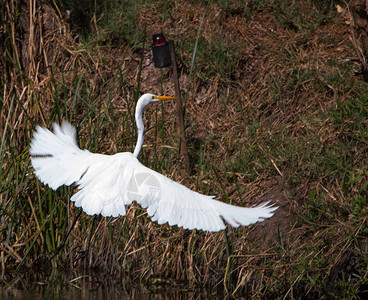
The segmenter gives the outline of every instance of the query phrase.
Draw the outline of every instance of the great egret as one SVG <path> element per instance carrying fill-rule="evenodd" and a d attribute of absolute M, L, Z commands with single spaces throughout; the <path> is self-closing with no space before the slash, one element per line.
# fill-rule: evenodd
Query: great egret
<path fill-rule="evenodd" d="M 277 207 L 273 207 L 266 202 L 256 206 L 245 208 L 227 204 L 214 199 L 213 197 L 200 194 L 142 165 L 137 158 L 141 150 L 144 138 L 144 127 L 142 118 L 143 110 L 147 105 L 158 101 L 175 99 L 174 97 L 158 96 L 150 94 L 145 94 L 137 101 L 135 115 L 138 132 L 138 138 L 134 153 L 126 152 L 113 155 L 107 155 L 92 153 L 86 149 L 82 151 L 77 145 L 75 128 L 67 122 L 63 122 L 61 126 L 53 123 L 53 133 L 44 127 L 37 126 L 30 147 L 31 161 L 39 180 L 55 190 L 62 185 L 77 184 L 79 191 L 71 197 L 71 201 L 75 202 L 75 206 L 82 207 L 83 211 L 89 215 L 95 215 L 100 214 L 105 217 L 110 216 L 114 217 L 126 215 L 125 207 L 135 201 L 145 209 L 153 221 L 163 224 L 168 222 L 171 226 L 176 225 L 185 229 L 195 229 L 214 232 L 226 229 L 223 219 L 233 227 L 246 226 L 263 220 L 272 216 Z"/>

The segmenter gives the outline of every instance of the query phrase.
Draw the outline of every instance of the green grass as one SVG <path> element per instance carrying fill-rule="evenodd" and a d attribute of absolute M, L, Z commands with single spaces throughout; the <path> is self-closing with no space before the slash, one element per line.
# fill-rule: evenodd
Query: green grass
<path fill-rule="evenodd" d="M 367 84 L 353 75 L 354 63 L 348 59 L 355 56 L 346 36 L 341 36 L 343 26 L 334 11 L 335 2 L 271 1 L 249 1 L 245 3 L 222 1 L 185 2 L 181 5 L 159 1 L 111 1 L 91 1 L 81 9 L 83 2 L 63 1 L 65 7 L 69 6 L 96 20 L 87 32 L 80 32 L 80 44 L 65 42 L 70 52 L 61 49 L 60 59 L 37 80 L 20 70 L 16 57 L 21 51 L 11 42 L 12 26 L 7 26 L 5 82 L 0 88 L 0 105 L 1 109 L 0 228 L 3 275 L 0 282 L 9 287 L 16 273 L 37 266 L 56 272 L 77 269 L 71 262 L 86 245 L 92 218 L 83 214 L 63 251 L 48 265 L 45 258 L 57 247 L 78 211 L 69 200 L 74 191 L 73 187 L 61 187 L 55 192 L 37 181 L 30 163 L 28 148 L 36 123 L 51 128 L 51 124 L 66 119 L 77 127 L 79 145 L 91 151 L 108 154 L 134 150 L 135 141 L 134 106 L 140 91 L 142 64 L 153 26 L 144 16 L 158 17 L 169 37 L 176 39 L 176 47 L 181 70 L 189 81 L 181 90 L 187 96 L 186 109 L 187 135 L 194 175 L 184 177 L 180 171 L 174 109 L 169 105 L 151 107 L 145 114 L 147 131 L 146 145 L 140 158 L 143 164 L 202 193 L 219 196 L 223 201 L 243 205 L 254 203 L 271 187 L 280 187 L 278 198 L 288 223 L 284 224 L 281 216 L 276 225 L 235 229 L 213 234 L 160 226 L 148 219 L 144 210 L 133 204 L 125 218 L 97 218 L 97 229 L 93 236 L 91 255 L 77 266 L 97 270 L 105 276 L 124 277 L 129 274 L 131 281 L 142 280 L 152 290 L 160 280 L 167 279 L 171 287 L 182 282 L 193 289 L 199 286 L 217 288 L 230 295 L 250 295 L 261 298 L 326 298 L 338 295 L 344 298 L 357 297 L 361 287 L 367 284 L 367 192 L 368 187 L 367 132 L 368 109 Z M 230 44 L 232 30 L 227 27 L 234 16 L 240 19 L 250 39 Z M 138 61 L 139 67 L 134 86 L 122 67 L 125 61 Z M 121 49 L 121 61 L 115 60 L 109 49 Z M 252 30 L 255 23 L 270 26 L 263 32 Z M 177 28 L 172 31 L 166 27 L 170 16 Z M 269 23 L 256 22 L 267 14 Z M 205 101 L 200 96 L 212 88 Z M 166 74 L 162 73 L 158 85 L 162 85 Z M 181 13 L 182 22 L 178 23 L 176 11 Z"/>

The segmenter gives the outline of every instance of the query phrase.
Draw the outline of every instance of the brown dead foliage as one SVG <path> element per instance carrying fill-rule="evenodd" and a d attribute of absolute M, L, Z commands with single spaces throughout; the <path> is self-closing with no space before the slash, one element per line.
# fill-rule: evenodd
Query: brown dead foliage
<path fill-rule="evenodd" d="M 338 15 L 334 23 L 319 26 L 305 39 L 302 33 L 279 26 L 270 13 L 259 11 L 244 22 L 244 13 L 225 14 L 217 5 L 208 9 L 203 27 L 202 38 L 209 41 L 221 33 L 228 44 L 242 41 L 239 58 L 232 71 L 233 79 L 229 85 L 220 80 L 219 73 L 205 81 L 195 78 L 191 80 L 186 111 L 188 140 L 203 144 L 210 135 L 214 136 L 213 145 L 217 150 L 210 159 L 220 166 L 235 159 L 238 149 L 247 144 L 243 123 L 253 118 L 263 123 L 257 138 L 268 139 L 285 125 L 294 138 L 311 128 L 323 139 L 336 139 L 336 134 L 327 124 L 316 117 L 312 123 L 294 122 L 296 115 L 314 116 L 335 106 L 334 97 L 341 97 L 342 92 L 325 82 L 322 77 L 300 83 L 297 90 L 285 89 L 281 99 L 276 100 L 270 87 L 276 78 L 287 85 L 296 64 L 300 70 L 312 69 L 323 75 L 329 71 L 331 58 L 346 62 L 354 57 L 349 45 L 349 30 Z M 9 123 L 10 129 L 21 144 L 29 138 L 29 124 L 43 124 L 52 102 L 51 78 L 61 79 L 61 71 L 72 70 L 86 74 L 92 92 L 102 104 L 112 94 L 111 102 L 116 112 L 125 112 L 140 75 L 142 80 L 140 92 L 174 95 L 170 69 L 161 71 L 154 68 L 150 50 L 134 51 L 125 45 L 113 48 L 98 46 L 94 49 L 87 49 L 78 44 L 54 11 L 46 5 L 34 0 L 20 1 L 9 1 L 4 8 L 9 12 L 14 11 L 15 4 L 22 13 L 15 24 L 11 14 L 6 14 L 10 36 L 3 29 L 0 33 L 2 55 L 0 69 L 4 86 L 4 100 L 0 117 L 0 137 L 11 105 L 11 96 L 14 92 L 19 100 L 15 103 Z M 326 268 L 324 277 L 336 282 L 338 269 L 345 271 L 351 259 L 348 240 L 344 240 L 329 247 L 326 243 L 342 234 L 347 229 L 336 226 L 336 235 L 330 238 L 322 229 L 314 233 L 298 223 L 308 188 L 324 183 L 304 173 L 299 186 L 294 186 L 287 168 L 276 165 L 270 156 L 274 169 L 272 175 L 265 173 L 258 174 L 250 183 L 246 174 L 237 174 L 239 189 L 245 192 L 239 197 L 235 182 L 222 182 L 230 200 L 240 205 L 251 205 L 268 199 L 280 207 L 272 218 L 249 228 L 229 229 L 228 236 L 232 243 L 235 267 L 232 273 L 232 286 L 246 293 L 250 291 L 261 298 L 267 288 L 272 289 L 274 277 L 285 277 L 286 297 L 296 286 L 300 295 L 308 295 L 310 287 L 301 288 L 302 281 L 308 274 L 288 278 L 300 255 L 336 256 L 334 263 Z M 125 218 L 116 219 L 109 224 L 112 234 L 121 232 L 120 228 L 128 224 L 130 239 L 122 242 L 115 236 L 116 245 L 112 244 L 105 219 L 100 218 L 93 240 L 93 248 L 86 265 L 113 276 L 129 271 L 133 278 L 145 279 L 154 277 L 171 278 L 193 285 L 227 286 L 223 276 L 228 261 L 223 232 L 214 234 L 172 229 L 168 225 L 160 226 L 140 217 L 145 211 L 133 204 Z M 163 28 L 169 39 L 177 36 L 195 36 L 205 9 L 204 3 L 195 4 L 191 1 L 178 4 L 173 15 L 163 23 L 148 5 L 137 20 L 137 26 L 146 27 L 148 44 L 151 35 Z M 166 175 L 194 189 L 196 180 L 211 187 L 214 194 L 223 194 L 220 185 L 200 172 L 191 178 L 183 178 L 178 167 L 173 167 Z M 64 257 L 66 265 L 73 269 L 74 251 L 79 244 L 84 244 L 88 238 L 79 223 Z M 166 105 L 167 127 L 164 132 L 175 141 L 175 106 Z M 181 60 L 179 64 L 181 89 L 185 95 L 188 84 L 188 68 Z M 108 153 L 125 150 L 112 143 L 107 134 L 101 143 L 101 152 Z M 118 68 L 126 79 L 124 87 L 106 84 Z M 12 42 L 15 49 L 13 59 L 21 70 L 11 69 L 4 48 L 10 49 Z M 153 153 L 151 144 L 158 143 L 159 150 L 162 145 L 148 134 L 144 150 L 148 158 Z M 340 190 L 337 184 L 336 189 L 327 193 L 326 202 L 339 198 Z M 292 49 L 293 60 L 280 56 L 284 48 Z M 62 77 L 66 85 L 74 80 L 72 71 Z M 315 245 L 309 252 L 302 250 L 307 242 Z M 318 91 L 313 88 L 318 79 L 322 87 Z M 75 123 L 86 113 L 80 110 Z M 179 53 L 181 57 L 190 57 L 191 53 Z M 352 91 L 344 91 L 344 97 L 350 97 Z M 326 48 L 326 39 L 335 40 Z M 280 243 L 285 253 L 280 256 Z M 313 252 L 320 244 L 320 253 Z M 162 90 L 158 84 L 162 75 Z M 253 111 L 252 117 L 243 111 Z M 117 124 L 117 136 L 122 128 Z M 270 152 L 266 149 L 260 149 L 266 155 Z M 74 96 L 70 93 L 69 98 L 71 103 Z M 141 74 L 139 67 L 143 56 Z M 195 142 L 189 145 L 195 150 Z M 239 104 L 244 108 L 240 112 Z M 315 257 L 310 257 L 311 264 Z"/>

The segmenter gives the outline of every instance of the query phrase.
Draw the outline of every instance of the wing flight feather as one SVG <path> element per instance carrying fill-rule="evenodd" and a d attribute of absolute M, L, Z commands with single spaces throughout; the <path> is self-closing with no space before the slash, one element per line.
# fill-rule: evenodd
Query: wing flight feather
<path fill-rule="evenodd" d="M 142 165 L 132 153 L 120 153 L 113 155 L 94 154 L 86 150 L 81 150 L 77 145 L 75 127 L 64 121 L 61 126 L 54 124 L 54 133 L 47 129 L 37 126 L 30 146 L 31 161 L 37 177 L 43 182 L 55 190 L 62 185 L 70 185 L 74 183 L 78 186 L 79 191 L 73 195 L 71 199 L 77 207 L 82 207 L 85 212 L 90 215 L 98 214 L 115 217 L 126 214 L 125 206 L 135 201 L 147 210 L 148 215 L 159 224 L 169 223 L 170 226 L 176 225 L 185 229 L 196 229 L 215 232 L 225 228 L 224 220 L 233 227 L 246 226 L 263 220 L 272 216 L 276 208 L 264 203 L 254 207 L 247 208 L 230 205 L 219 201 L 210 196 L 200 194 Z"/>

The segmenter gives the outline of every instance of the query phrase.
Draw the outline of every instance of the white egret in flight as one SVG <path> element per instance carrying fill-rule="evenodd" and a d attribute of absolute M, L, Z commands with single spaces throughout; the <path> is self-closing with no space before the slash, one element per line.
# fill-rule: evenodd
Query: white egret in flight
<path fill-rule="evenodd" d="M 135 115 L 138 132 L 138 138 L 134 153 L 126 152 L 113 155 L 107 155 L 92 153 L 86 149 L 82 150 L 77 145 L 75 128 L 67 122 L 63 122 L 61 126 L 54 123 L 52 133 L 48 129 L 37 126 L 30 147 L 31 161 L 37 177 L 54 190 L 63 185 L 77 184 L 79 190 L 70 199 L 88 215 L 117 216 L 126 214 L 126 207 L 134 201 L 147 210 L 148 215 L 159 224 L 167 223 L 172 226 L 176 225 L 185 229 L 195 229 L 213 232 L 225 229 L 224 220 L 233 227 L 246 226 L 271 217 L 276 207 L 269 206 L 267 201 L 257 206 L 245 208 L 227 204 L 214 199 L 213 197 L 200 194 L 142 165 L 137 158 L 142 148 L 144 137 L 144 127 L 142 117 L 144 108 L 149 104 L 164 100 L 171 100 L 175 97 L 157 96 L 150 94 L 145 94 L 137 101 Z"/>

